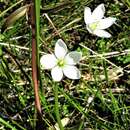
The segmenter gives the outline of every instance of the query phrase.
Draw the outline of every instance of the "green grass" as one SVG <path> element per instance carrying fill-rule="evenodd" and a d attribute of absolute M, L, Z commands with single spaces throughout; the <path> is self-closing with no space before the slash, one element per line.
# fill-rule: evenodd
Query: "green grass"
<path fill-rule="evenodd" d="M 38 39 L 39 43 L 39 55 L 40 57 L 45 53 L 53 52 L 56 41 L 61 38 L 65 41 L 70 51 L 73 50 L 82 51 L 83 55 L 82 61 L 80 62 L 78 66 L 82 74 L 81 80 L 72 80 L 65 78 L 60 82 L 56 84 L 52 81 L 50 71 L 41 70 L 40 79 L 41 77 L 40 93 L 40 97 L 42 109 L 42 121 L 45 130 L 53 130 L 56 123 L 60 124 L 66 118 L 69 120 L 63 130 L 83 130 L 87 129 L 94 130 L 126 130 L 130 129 L 130 98 L 129 94 L 130 76 L 130 33 L 130 2 L 127 0 L 104 0 L 106 11 L 105 16 L 111 16 L 117 18 L 116 24 L 111 26 L 108 30 L 112 35 L 112 38 L 106 39 L 99 38 L 90 34 L 86 29 L 83 16 L 85 6 L 89 6 L 93 9 L 100 4 L 100 1 L 94 0 L 72 0 L 68 2 L 61 0 L 50 0 L 52 1 L 42 0 L 41 3 L 41 11 L 38 28 L 40 27 L 39 31 L 40 38 Z M 31 83 L 32 76 L 31 65 L 31 41 L 32 37 L 28 19 L 25 15 L 13 23 L 13 24 L 0 34 L 0 130 L 6 130 L 10 129 L 15 130 L 30 130 L 35 129 L 36 118 L 35 115 L 35 106 L 34 102 L 35 100 L 33 87 Z M 17 9 L 25 5 L 25 0 L 24 2 L 16 0 L 8 1 L 2 0 L 0 4 L 4 6 L 0 6 L 0 28 L 2 28 L 7 17 Z M 45 9 L 48 17 L 42 13 Z M 90 103 L 88 99 L 93 99 Z M 58 36 L 55 31 L 59 32 Z M 113 53 L 118 51 L 118 53 Z"/>

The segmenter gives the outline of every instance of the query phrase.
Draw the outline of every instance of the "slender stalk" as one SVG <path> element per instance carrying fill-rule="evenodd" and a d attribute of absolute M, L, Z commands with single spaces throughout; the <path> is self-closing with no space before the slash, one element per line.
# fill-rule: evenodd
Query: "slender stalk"
<path fill-rule="evenodd" d="M 40 0 L 34 0 L 31 2 L 33 2 L 32 6 L 30 8 L 31 23 L 32 31 L 32 77 L 34 89 L 35 96 L 35 100 L 36 114 L 36 120 L 37 118 L 36 125 L 36 130 L 40 130 L 44 129 L 44 126 L 42 116 L 41 106 L 39 94 L 39 85 L 40 77 L 39 79 L 40 75 L 39 77 L 40 72 L 39 55 L 39 31 L 40 25 L 39 27 L 40 21 Z"/>
<path fill-rule="evenodd" d="M 38 74 L 37 61 L 37 57 L 38 53 L 37 55 L 38 51 L 37 53 L 37 47 L 36 34 L 35 19 L 34 5 L 32 5 L 30 10 L 31 12 L 31 19 L 32 33 L 32 78 L 34 87 L 35 97 L 35 102 L 36 108 L 38 113 L 41 113 L 41 108 L 39 96 L 38 91 L 39 91 L 38 86 Z"/>
<path fill-rule="evenodd" d="M 40 0 L 34 0 L 34 4 L 35 14 L 35 19 L 36 33 L 36 37 L 37 47 L 36 45 L 37 49 L 36 47 L 37 51 L 37 61 L 38 69 L 40 65 L 39 64 L 39 52 L 38 54 L 39 50 L 39 43 L 40 29 Z"/>
<path fill-rule="evenodd" d="M 108 76 L 108 74 L 106 62 L 103 58 L 102 62 L 104 69 L 105 81 L 106 79 L 107 85 L 109 84 L 108 79 L 109 81 Z M 104 44 L 102 44 L 102 52 L 105 52 L 106 48 L 106 45 Z"/>
<path fill-rule="evenodd" d="M 54 90 L 55 104 L 55 112 L 57 120 L 60 130 L 64 130 L 63 126 L 62 125 L 61 118 L 60 117 L 59 108 L 58 95 L 58 86 L 55 82 L 54 85 Z"/>

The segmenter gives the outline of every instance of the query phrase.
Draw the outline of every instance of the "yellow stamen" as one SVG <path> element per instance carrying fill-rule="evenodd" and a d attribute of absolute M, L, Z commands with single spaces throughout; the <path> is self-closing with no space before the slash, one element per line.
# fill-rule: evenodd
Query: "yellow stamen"
<path fill-rule="evenodd" d="M 60 67 L 64 67 L 65 63 L 65 60 L 63 59 L 59 59 L 57 63 L 58 66 Z"/>
<path fill-rule="evenodd" d="M 100 22 L 95 22 L 90 24 L 89 23 L 89 28 L 93 31 L 96 29 L 99 23 Z"/>

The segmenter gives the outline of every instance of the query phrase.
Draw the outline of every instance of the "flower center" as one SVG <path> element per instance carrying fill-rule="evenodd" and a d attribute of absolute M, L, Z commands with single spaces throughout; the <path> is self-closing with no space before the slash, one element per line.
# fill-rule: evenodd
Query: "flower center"
<path fill-rule="evenodd" d="M 95 22 L 90 24 L 89 23 L 89 28 L 93 31 L 96 29 L 99 23 L 100 22 Z"/>
<path fill-rule="evenodd" d="M 59 67 L 64 67 L 65 63 L 65 60 L 63 59 L 58 59 L 57 64 Z"/>

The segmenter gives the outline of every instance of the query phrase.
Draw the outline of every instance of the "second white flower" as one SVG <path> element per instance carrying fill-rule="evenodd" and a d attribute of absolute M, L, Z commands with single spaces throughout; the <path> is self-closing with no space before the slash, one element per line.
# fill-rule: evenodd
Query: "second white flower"
<path fill-rule="evenodd" d="M 105 30 L 106 29 L 112 25 L 116 20 L 116 18 L 110 17 L 104 18 L 105 10 L 104 4 L 101 4 L 97 6 L 93 12 L 91 12 L 91 10 L 89 7 L 85 7 L 84 14 L 84 18 L 86 25 L 87 30 L 91 33 L 100 37 L 106 38 L 110 38 L 111 36 L 112 35 Z"/>

